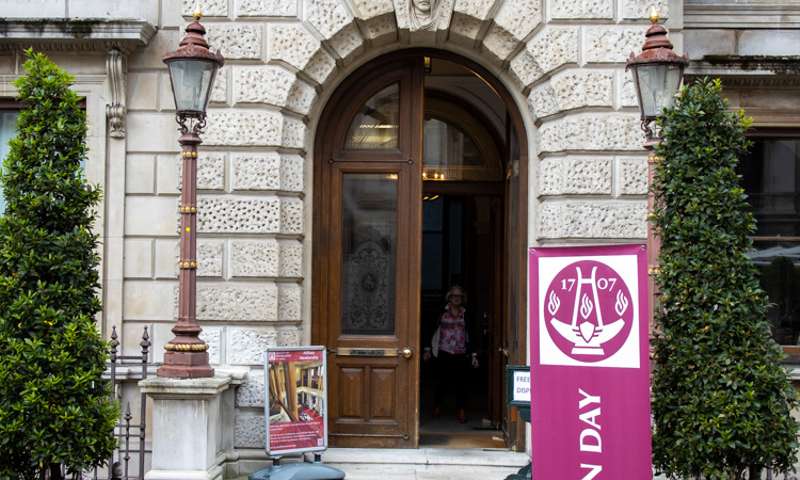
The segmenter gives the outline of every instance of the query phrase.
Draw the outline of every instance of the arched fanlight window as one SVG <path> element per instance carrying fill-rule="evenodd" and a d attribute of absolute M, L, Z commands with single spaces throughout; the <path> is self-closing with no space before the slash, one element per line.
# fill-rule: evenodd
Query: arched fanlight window
<path fill-rule="evenodd" d="M 479 119 L 475 113 L 452 100 L 433 95 L 426 97 L 424 133 L 424 157 L 423 180 L 436 180 L 497 181 L 502 180 L 502 168 L 497 144 L 489 129 L 487 122 Z"/>
<path fill-rule="evenodd" d="M 381 90 L 365 102 L 353 119 L 347 135 L 346 149 L 367 149 L 371 150 L 386 149 L 396 149 L 399 145 L 400 90 L 398 83 L 394 83 Z"/>

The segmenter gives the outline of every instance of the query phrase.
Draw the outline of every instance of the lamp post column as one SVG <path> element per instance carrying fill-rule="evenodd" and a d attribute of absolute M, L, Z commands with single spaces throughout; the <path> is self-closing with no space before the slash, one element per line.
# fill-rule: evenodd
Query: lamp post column
<path fill-rule="evenodd" d="M 186 34 L 179 44 L 178 50 L 165 54 L 163 61 L 167 64 L 176 107 L 176 115 L 180 133 L 182 169 L 180 207 L 180 239 L 178 319 L 172 331 L 176 336 L 165 345 L 164 364 L 157 372 L 158 377 L 179 378 L 205 378 L 214 376 L 214 370 L 209 366 L 208 346 L 199 336 L 201 329 L 196 319 L 197 226 L 197 148 L 201 141 L 200 136 L 206 124 L 206 110 L 216 74 L 224 62 L 222 55 L 211 51 L 205 39 L 206 30 L 200 22 L 202 15 L 199 11 L 194 13 L 194 21 L 185 28 Z"/>
<path fill-rule="evenodd" d="M 180 219 L 179 302 L 177 323 L 172 330 L 176 337 L 165 345 L 164 364 L 158 371 L 159 376 L 178 378 L 200 378 L 213 376 L 213 369 L 209 366 L 207 344 L 198 336 L 202 330 L 196 319 L 196 285 L 197 257 L 197 194 L 196 190 L 197 174 L 197 147 L 202 141 L 195 131 L 185 131 L 178 140 L 181 146 L 182 176 L 181 180 Z"/>

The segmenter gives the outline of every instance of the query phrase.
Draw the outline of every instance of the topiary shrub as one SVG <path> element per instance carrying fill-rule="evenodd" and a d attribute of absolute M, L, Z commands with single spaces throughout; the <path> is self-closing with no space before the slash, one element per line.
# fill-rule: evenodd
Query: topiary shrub
<path fill-rule="evenodd" d="M 664 140 L 655 152 L 662 158 L 656 169 L 654 183 L 658 207 L 653 215 L 662 241 L 659 272 L 656 278 L 662 293 L 654 343 L 656 363 L 653 388 L 655 425 L 653 444 L 654 466 L 671 478 L 741 479 L 767 468 L 783 472 L 791 470 L 796 457 L 798 425 L 789 413 L 797 404 L 795 393 L 781 364 L 782 351 L 771 338 L 766 317 L 768 301 L 758 282 L 756 269 L 745 253 L 752 248 L 749 237 L 755 230 L 755 222 L 736 172 L 738 158 L 749 146 L 744 134 L 750 123 L 742 113 L 729 112 L 719 81 L 702 80 L 682 89 L 673 108 L 665 110 L 660 125 Z"/>
<path fill-rule="evenodd" d="M 61 478 L 61 467 L 69 474 L 98 466 L 111 456 L 116 443 L 112 432 L 118 417 L 118 408 L 110 399 L 110 386 L 101 377 L 107 361 L 107 345 L 99 335 L 93 320 L 100 310 L 98 274 L 97 236 L 93 233 L 94 211 L 101 195 L 97 187 L 87 185 L 80 164 L 86 157 L 86 119 L 76 94 L 69 89 L 73 79 L 45 56 L 28 50 L 24 66 L 27 73 L 15 82 L 23 106 L 1 177 L 7 204 L 5 215 L 0 220 L 0 479 Z"/>

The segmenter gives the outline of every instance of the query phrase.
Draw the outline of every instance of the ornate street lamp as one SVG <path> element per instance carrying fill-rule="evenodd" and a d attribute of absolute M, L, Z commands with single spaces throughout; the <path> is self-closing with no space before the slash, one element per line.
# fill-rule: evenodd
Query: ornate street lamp
<path fill-rule="evenodd" d="M 660 139 L 653 125 L 664 109 L 672 106 L 683 78 L 683 72 L 688 63 L 688 57 L 675 54 L 665 28 L 658 24 L 659 17 L 657 11 L 653 9 L 650 16 L 651 25 L 645 34 L 646 38 L 641 52 L 637 55 L 631 53 L 625 69 L 631 69 L 637 93 L 641 114 L 641 125 L 647 137 L 644 147 L 651 152 L 648 157 L 648 212 L 653 213 L 655 205 L 655 196 L 651 188 L 656 164 L 660 159 L 653 151 Z M 656 305 L 659 294 L 653 276 L 658 272 L 660 243 L 652 224 L 648 217 L 647 232 L 647 248 L 649 287 L 652 296 L 649 301 L 651 333 Z"/>
<path fill-rule="evenodd" d="M 199 136 L 206 124 L 206 110 L 217 71 L 223 64 L 222 54 L 211 52 L 204 37 L 206 30 L 199 22 L 202 15 L 196 12 L 192 23 L 185 28 L 186 35 L 181 41 L 177 50 L 166 54 L 162 60 L 168 67 L 176 108 L 176 115 L 181 134 L 178 141 L 181 146 L 182 170 L 182 186 L 179 210 L 180 215 L 179 306 L 177 322 L 172 331 L 176 336 L 165 345 L 164 365 L 157 370 L 158 376 L 176 378 L 194 378 L 211 377 L 214 373 L 208 362 L 208 345 L 198 336 L 202 330 L 196 320 L 196 280 L 197 258 L 196 236 L 197 196 L 196 192 L 197 174 L 197 146 L 202 142 Z"/>
<path fill-rule="evenodd" d="M 654 9 L 650 16 L 651 24 L 645 35 L 646 39 L 641 52 L 637 55 L 631 53 L 625 68 L 631 70 L 639 102 L 643 129 L 646 133 L 648 142 L 645 146 L 650 150 L 658 141 L 657 135 L 652 127 L 653 123 L 665 108 L 672 106 L 675 96 L 679 89 L 688 60 L 686 56 L 679 56 L 673 50 L 673 46 L 668 37 L 667 31 L 663 26 L 658 24 L 659 16 Z"/>

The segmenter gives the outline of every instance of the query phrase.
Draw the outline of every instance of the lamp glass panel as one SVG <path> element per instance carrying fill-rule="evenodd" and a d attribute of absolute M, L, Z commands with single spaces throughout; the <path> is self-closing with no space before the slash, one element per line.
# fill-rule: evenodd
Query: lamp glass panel
<path fill-rule="evenodd" d="M 679 64 L 641 64 L 636 67 L 635 73 L 638 77 L 638 85 L 640 90 L 641 106 L 643 117 L 651 119 L 657 117 L 664 109 L 672 106 L 682 78 L 682 69 Z"/>
<path fill-rule="evenodd" d="M 169 69 L 177 111 L 189 111 L 204 112 L 207 106 L 217 67 L 215 63 L 211 61 L 192 59 L 182 59 L 169 62 Z"/>

